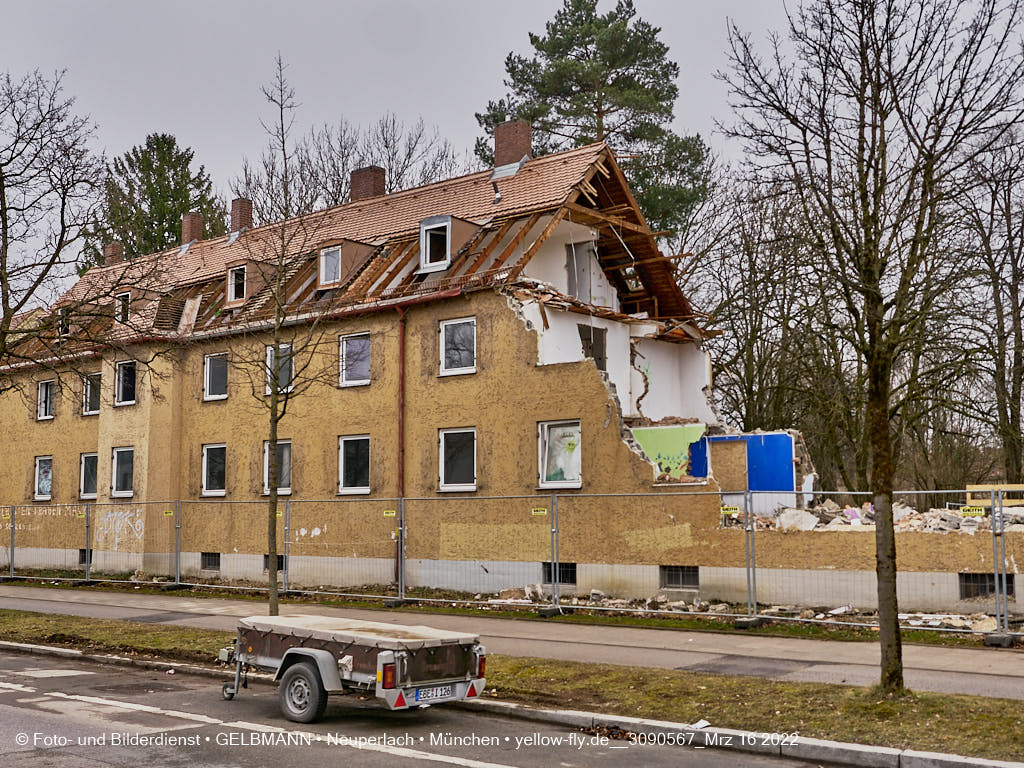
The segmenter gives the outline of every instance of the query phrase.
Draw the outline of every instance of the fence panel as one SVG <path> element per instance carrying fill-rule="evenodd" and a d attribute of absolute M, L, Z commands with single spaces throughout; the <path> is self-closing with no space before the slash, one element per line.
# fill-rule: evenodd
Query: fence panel
<path fill-rule="evenodd" d="M 264 501 L 181 501 L 180 506 L 180 560 L 181 582 L 188 584 L 215 584 L 225 587 L 245 589 L 265 588 L 269 563 L 268 542 L 269 505 Z M 286 498 L 280 498 L 276 514 L 276 528 L 279 583 L 285 584 L 284 558 Z"/>
<path fill-rule="evenodd" d="M 289 504 L 287 550 L 289 589 L 361 596 L 397 596 L 399 591 L 400 502 L 396 499 L 376 499 L 353 498 L 321 501 L 294 500 Z"/>
<path fill-rule="evenodd" d="M 9 517 L 5 521 L 6 545 L 10 547 L 10 531 L 13 524 L 13 569 L 8 561 L 10 575 L 20 578 L 79 579 L 84 578 L 88 554 L 86 527 L 88 510 L 86 505 L 27 505 L 4 508 Z"/>
<path fill-rule="evenodd" d="M 90 577 L 98 580 L 170 581 L 175 577 L 176 525 L 176 502 L 135 502 L 128 500 L 121 502 L 89 504 L 89 547 L 91 551 Z"/>
<path fill-rule="evenodd" d="M 554 510 L 551 496 L 523 496 L 519 497 L 454 497 L 405 499 L 406 548 L 405 553 L 406 596 L 421 599 L 505 600 L 546 602 L 551 599 L 550 574 L 555 558 L 553 551 Z"/>

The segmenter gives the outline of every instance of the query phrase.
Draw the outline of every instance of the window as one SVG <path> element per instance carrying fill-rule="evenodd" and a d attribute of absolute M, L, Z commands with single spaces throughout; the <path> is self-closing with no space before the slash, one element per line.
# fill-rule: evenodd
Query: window
<path fill-rule="evenodd" d="M 575 585 L 577 582 L 577 563 L 558 562 L 557 571 L 557 584 Z M 551 562 L 542 562 L 543 576 L 542 575 L 543 583 L 550 584 L 554 583 L 552 577 L 555 570 Z"/>
<path fill-rule="evenodd" d="M 660 587 L 670 589 L 690 589 L 694 590 L 699 588 L 699 566 L 663 565 L 659 567 L 660 573 Z"/>
<path fill-rule="evenodd" d="M 201 570 L 218 571 L 220 570 L 220 558 L 221 556 L 219 552 L 201 552 Z"/>
<path fill-rule="evenodd" d="M 227 399 L 228 394 L 227 384 L 228 372 L 228 358 L 227 353 L 204 355 L 204 384 L 203 397 L 204 401 Z"/>
<path fill-rule="evenodd" d="M 97 481 L 98 455 L 95 453 L 82 453 L 80 459 L 80 487 L 79 496 L 83 499 L 95 499 L 97 496 Z"/>
<path fill-rule="evenodd" d="M 335 284 L 340 281 L 341 260 L 340 247 L 335 246 L 322 250 L 320 255 L 319 274 L 319 283 L 321 286 Z"/>
<path fill-rule="evenodd" d="M 136 398 L 136 363 L 132 361 L 117 362 L 115 369 L 115 397 L 114 402 L 115 406 L 135 404 Z"/>
<path fill-rule="evenodd" d="M 606 329 L 588 325 L 578 324 L 578 329 L 584 356 L 593 359 L 598 369 L 602 371 L 607 371 L 606 344 L 607 333 Z"/>
<path fill-rule="evenodd" d="M 228 270 L 228 302 L 244 301 L 246 295 L 246 267 L 243 265 L 232 268 Z"/>
<path fill-rule="evenodd" d="M 420 272 L 426 272 L 439 271 L 447 268 L 450 264 L 450 246 L 451 216 L 435 216 L 422 221 L 420 227 Z"/>
<path fill-rule="evenodd" d="M 370 439 L 368 435 L 339 437 L 339 494 L 364 494 L 370 492 Z"/>
<path fill-rule="evenodd" d="M 286 495 L 291 493 L 291 440 L 278 440 L 277 445 L 278 487 L 278 493 Z M 268 495 L 270 491 L 269 478 L 269 442 L 264 441 L 264 460 L 263 493 Z"/>
<path fill-rule="evenodd" d="M 441 430 L 439 437 L 439 474 L 441 491 L 476 491 L 476 432 L 474 427 L 465 429 L 451 429 Z"/>
<path fill-rule="evenodd" d="M 226 444 L 209 444 L 202 447 L 202 474 L 203 478 L 202 489 L 202 496 L 223 496 L 226 492 Z"/>
<path fill-rule="evenodd" d="M 63 307 L 58 310 L 58 334 L 62 337 L 69 335 L 71 327 L 70 318 L 70 308 L 66 307 Z"/>
<path fill-rule="evenodd" d="M 441 321 L 440 326 L 440 375 L 452 375 L 474 373 L 476 369 L 475 318 L 464 318 L 455 320 Z"/>
<path fill-rule="evenodd" d="M 100 405 L 102 377 L 102 373 L 94 373 L 83 376 L 83 396 L 82 415 L 95 415 L 99 413 Z"/>
<path fill-rule="evenodd" d="M 586 303 L 591 303 L 592 299 L 591 282 L 591 265 L 593 249 L 593 242 L 571 243 L 566 245 L 567 294 Z"/>
<path fill-rule="evenodd" d="M 79 548 L 79 555 L 78 564 L 81 566 L 91 565 L 92 557 L 92 549 Z"/>
<path fill-rule="evenodd" d="M 959 596 L 961 600 L 981 597 L 985 598 L 994 596 L 996 592 L 995 573 L 959 573 Z M 1007 573 L 1006 578 L 1006 589 L 1008 597 L 1014 597 L 1014 575 Z"/>
<path fill-rule="evenodd" d="M 54 410 L 56 387 L 56 380 L 40 381 L 37 386 L 37 420 L 46 420 L 53 419 L 54 415 Z"/>
<path fill-rule="evenodd" d="M 130 447 L 113 448 L 113 457 L 112 486 L 111 497 L 131 497 L 133 493 L 133 477 L 134 449 Z"/>
<path fill-rule="evenodd" d="M 352 386 L 370 384 L 370 334 L 340 336 L 340 386 Z"/>
<path fill-rule="evenodd" d="M 286 557 L 282 554 L 276 554 L 276 563 L 277 565 L 276 570 L 279 572 L 284 571 L 286 567 Z M 264 554 L 263 559 L 263 570 L 267 572 L 269 564 L 269 554 Z"/>
<path fill-rule="evenodd" d="M 129 318 L 130 306 L 130 292 L 116 294 L 115 299 L 115 319 L 121 323 L 127 323 Z"/>
<path fill-rule="evenodd" d="M 35 458 L 35 472 L 34 495 L 35 500 L 47 501 L 51 499 L 52 489 L 52 473 L 53 465 L 52 456 L 40 456 Z"/>
<path fill-rule="evenodd" d="M 581 474 L 581 430 L 580 421 L 543 422 L 539 424 L 539 467 L 540 487 L 549 488 L 580 488 L 582 483 Z"/>
<path fill-rule="evenodd" d="M 279 349 L 279 361 L 275 361 L 274 346 L 267 346 L 266 351 L 267 380 L 265 392 L 268 396 L 271 392 L 271 385 L 276 374 L 280 393 L 288 393 L 292 391 L 293 385 L 293 365 L 291 344 L 280 344 Z"/>

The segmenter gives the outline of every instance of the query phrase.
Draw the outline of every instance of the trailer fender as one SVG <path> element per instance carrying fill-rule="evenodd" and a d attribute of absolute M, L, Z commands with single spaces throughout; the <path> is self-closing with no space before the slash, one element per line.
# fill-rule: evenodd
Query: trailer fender
<path fill-rule="evenodd" d="M 319 672 L 324 689 L 329 693 L 341 691 L 343 687 L 336 660 L 332 653 L 323 649 L 299 648 L 290 648 L 285 653 L 274 677 L 274 681 L 279 681 L 288 667 L 298 662 L 309 660 L 315 664 Z"/>

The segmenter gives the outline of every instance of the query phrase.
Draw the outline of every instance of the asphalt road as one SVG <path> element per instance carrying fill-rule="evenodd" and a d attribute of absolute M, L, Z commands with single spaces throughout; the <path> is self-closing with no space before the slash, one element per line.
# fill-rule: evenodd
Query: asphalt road
<path fill-rule="evenodd" d="M 272 765 L 277 768 L 335 765 L 380 767 L 450 765 L 472 768 L 533 768 L 586 766 L 620 768 L 624 766 L 724 768 L 737 765 L 759 768 L 808 767 L 805 762 L 684 746 L 644 746 L 616 740 L 599 741 L 584 733 L 442 707 L 402 712 L 383 711 L 353 695 L 331 699 L 324 721 L 303 726 L 285 721 L 278 712 L 276 687 L 254 683 L 230 702 L 222 700 L 219 683 L 210 679 L 32 656 L 0 653 L 0 764 L 8 768 L 86 768 L 154 766 L 206 767 Z"/>
<path fill-rule="evenodd" d="M 698 672 L 741 675 L 787 681 L 834 683 L 868 686 L 878 683 L 879 651 L 877 643 L 828 641 L 795 638 L 543 622 L 469 616 L 331 608 L 322 606 L 287 604 L 281 607 L 284 615 L 311 613 L 402 624 L 427 624 L 439 628 L 480 634 L 490 653 L 687 670 Z M 161 595 L 0 585 L 0 608 L 181 625 L 234 631 L 237 618 L 265 612 L 265 606 L 255 601 L 202 598 L 173 593 Z M 904 678 L 911 689 L 1024 700 L 1024 651 L 1019 649 L 969 648 L 904 645 Z"/>

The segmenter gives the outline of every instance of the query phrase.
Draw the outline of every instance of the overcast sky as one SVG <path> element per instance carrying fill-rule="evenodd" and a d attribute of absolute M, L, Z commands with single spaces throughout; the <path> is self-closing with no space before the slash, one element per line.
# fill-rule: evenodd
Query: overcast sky
<path fill-rule="evenodd" d="M 37 68 L 46 72 L 66 68 L 66 90 L 98 125 L 98 140 L 109 156 L 121 154 L 153 132 L 167 132 L 195 150 L 197 159 L 207 167 L 218 190 L 228 195 L 228 180 L 237 174 L 243 155 L 258 156 L 265 139 L 258 118 L 269 115 L 259 89 L 272 76 L 274 55 L 280 50 L 300 103 L 299 128 L 335 121 L 341 116 L 364 125 L 389 110 L 410 123 L 421 115 L 461 150 L 470 148 L 479 132 L 473 113 L 503 93 L 503 61 L 508 52 L 529 53 L 528 31 L 542 32 L 562 0 L 429 0 L 288 0 L 178 0 L 158 3 L 133 0 L 0 0 L 0 16 L 4 25 L 3 66 L 15 75 Z M 701 133 L 719 153 L 736 156 L 713 131 L 715 118 L 727 118 L 728 104 L 723 86 L 712 74 L 725 65 L 726 18 L 761 37 L 769 30 L 783 28 L 783 0 L 634 0 L 640 17 L 662 28 L 661 36 L 681 70 L 676 117 L 676 130 Z M 613 6 L 612 0 L 601 0 L 602 12 Z"/>

